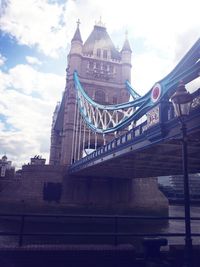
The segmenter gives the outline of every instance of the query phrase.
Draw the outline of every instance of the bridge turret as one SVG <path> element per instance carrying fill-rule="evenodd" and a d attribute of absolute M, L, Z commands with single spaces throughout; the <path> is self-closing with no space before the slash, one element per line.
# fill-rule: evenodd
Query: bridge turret
<path fill-rule="evenodd" d="M 131 66 L 132 68 L 131 61 L 132 51 L 130 45 L 129 40 L 128 42 L 127 31 L 126 34 L 125 39 L 121 52 L 122 68 L 122 81 L 125 80 L 131 81 Z"/>
<path fill-rule="evenodd" d="M 70 52 L 68 56 L 68 65 L 70 66 L 69 73 L 69 74 L 73 74 L 74 70 L 75 70 L 79 71 L 81 64 L 82 50 L 83 46 L 83 42 L 81 37 L 80 28 L 79 30 L 80 20 L 78 20 L 77 23 L 77 27 L 73 37 L 71 41 L 71 47 Z"/>

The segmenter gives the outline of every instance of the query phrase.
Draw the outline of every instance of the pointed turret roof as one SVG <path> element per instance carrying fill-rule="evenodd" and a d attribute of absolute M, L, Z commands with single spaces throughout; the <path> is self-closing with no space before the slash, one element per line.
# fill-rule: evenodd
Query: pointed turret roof
<path fill-rule="evenodd" d="M 129 39 L 126 39 L 123 46 L 122 51 L 128 51 L 132 52 L 129 41 L 127 40 Z"/>
<path fill-rule="evenodd" d="M 95 25 L 93 30 L 86 41 L 83 46 L 83 51 L 84 53 L 93 54 L 94 48 L 95 46 L 96 48 L 99 44 L 99 48 L 105 48 L 110 50 L 111 52 L 111 58 L 119 60 L 121 59 L 121 55 L 120 54 L 115 47 L 111 39 L 106 30 L 106 28 L 103 24 L 99 24 L 99 23 Z"/>
<path fill-rule="evenodd" d="M 2 158 L 3 161 L 7 161 L 7 156 L 5 154 Z"/>
<path fill-rule="evenodd" d="M 128 35 L 127 37 L 128 33 L 126 31 L 125 35 L 125 39 L 124 44 L 121 51 L 128 51 L 132 52 L 129 41 L 128 40 Z"/>
<path fill-rule="evenodd" d="M 76 41 L 78 41 L 82 43 L 82 40 L 80 31 L 79 27 L 80 23 L 80 20 L 78 20 L 77 23 L 77 28 L 73 37 L 71 41 L 71 42 Z"/>

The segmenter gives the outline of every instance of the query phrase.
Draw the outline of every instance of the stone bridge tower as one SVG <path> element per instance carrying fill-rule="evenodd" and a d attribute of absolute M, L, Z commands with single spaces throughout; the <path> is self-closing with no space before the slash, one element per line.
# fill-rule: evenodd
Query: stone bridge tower
<path fill-rule="evenodd" d="M 62 178 L 62 193 L 61 202 L 68 207 L 73 207 L 79 212 L 92 212 L 96 213 L 100 212 L 119 213 L 133 213 L 147 214 L 166 214 L 168 211 L 168 202 L 158 189 L 156 178 L 144 178 L 125 179 L 124 177 L 116 178 L 109 177 L 109 172 L 107 177 L 100 178 L 94 177 L 70 176 L 67 171 L 68 167 L 73 161 L 73 157 L 74 147 L 73 148 L 74 133 L 78 133 L 77 129 L 79 129 L 80 137 L 83 131 L 82 128 L 76 128 L 76 125 L 81 125 L 79 118 L 76 121 L 76 103 L 76 99 L 73 76 L 75 69 L 78 73 L 80 82 L 87 94 L 97 102 L 101 104 L 115 104 L 128 101 L 130 97 L 125 86 L 125 81 L 131 79 L 131 59 L 132 53 L 128 39 L 126 36 L 121 52 L 116 49 L 101 20 L 94 27 L 87 40 L 83 43 L 79 27 L 80 22 L 77 22 L 77 27 L 71 42 L 71 48 L 68 57 L 68 62 L 66 80 L 66 86 L 61 103 L 57 104 L 53 117 L 51 139 L 50 166 L 43 166 L 55 172 L 49 171 L 45 173 L 47 178 L 54 176 L 55 181 Z M 63 176 L 60 175 L 63 170 Z M 114 138 L 112 136 L 107 138 Z"/>
<path fill-rule="evenodd" d="M 131 61 L 132 51 L 126 35 L 126 37 L 122 48 L 120 52 L 114 45 L 103 23 L 100 21 L 95 25 L 87 40 L 83 44 L 79 26 L 80 22 L 78 20 L 77 24 L 77 28 L 71 41 L 71 48 L 68 57 L 68 66 L 66 70 L 66 86 L 61 103 L 57 105 L 54 113 L 52 127 L 50 157 L 50 164 L 57 165 L 67 165 L 71 163 L 72 143 L 75 108 L 76 103 L 73 76 L 74 71 L 77 71 L 82 85 L 89 96 L 97 102 L 101 104 L 115 104 L 125 102 L 129 100 L 129 94 L 125 87 L 125 80 L 131 80 Z"/>

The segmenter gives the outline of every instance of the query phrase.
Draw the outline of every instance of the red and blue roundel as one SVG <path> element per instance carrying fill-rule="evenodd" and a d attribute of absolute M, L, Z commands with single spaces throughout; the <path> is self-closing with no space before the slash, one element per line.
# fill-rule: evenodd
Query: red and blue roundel
<path fill-rule="evenodd" d="M 161 95 L 161 85 L 157 83 L 153 88 L 151 92 L 151 99 L 153 103 L 154 101 L 154 103 L 158 101 Z"/>

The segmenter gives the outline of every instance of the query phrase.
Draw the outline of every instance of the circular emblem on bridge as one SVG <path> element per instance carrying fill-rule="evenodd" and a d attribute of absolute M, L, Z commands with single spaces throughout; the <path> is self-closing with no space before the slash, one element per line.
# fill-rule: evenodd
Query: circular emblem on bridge
<path fill-rule="evenodd" d="M 160 97 L 161 93 L 161 85 L 157 83 L 153 88 L 151 94 L 151 98 L 152 102 L 157 102 Z"/>

